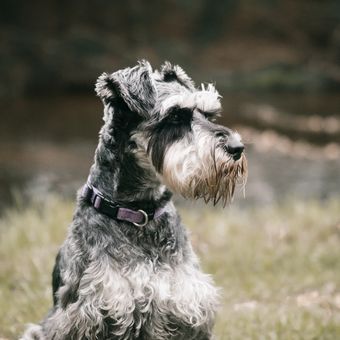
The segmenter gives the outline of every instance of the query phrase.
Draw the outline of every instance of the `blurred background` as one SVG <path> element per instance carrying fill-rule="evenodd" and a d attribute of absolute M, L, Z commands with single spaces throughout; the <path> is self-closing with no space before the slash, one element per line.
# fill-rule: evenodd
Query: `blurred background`
<path fill-rule="evenodd" d="M 0 206 L 9 205 L 13 196 L 13 191 L 30 195 L 44 194 L 50 191 L 73 196 L 75 191 L 86 178 L 96 144 L 98 131 L 101 124 L 102 106 L 94 91 L 94 82 L 103 71 L 111 72 L 124 67 L 135 65 L 138 59 L 145 58 L 157 69 L 165 59 L 181 65 L 196 82 L 214 82 L 223 97 L 224 112 L 220 122 L 240 132 L 247 145 L 250 172 L 245 198 L 236 201 L 243 205 L 268 203 L 292 196 L 322 199 L 338 195 L 340 191 L 340 0 L 292 0 L 154 0 L 146 1 L 130 0 L 122 1 L 57 0 L 43 1 L 1 0 L 0 59 L 0 115 Z"/>
<path fill-rule="evenodd" d="M 244 198 L 240 190 L 233 204 L 225 209 L 204 207 L 202 203 L 189 203 L 175 197 L 184 222 L 192 231 L 191 239 L 205 271 L 213 274 L 217 284 L 222 287 L 222 305 L 215 327 L 217 339 L 329 339 L 340 339 L 340 20 L 340 0 L 127 0 L 123 1 L 57 0 L 42 1 L 1 0 L 0 13 L 0 306 L 0 339 L 17 339 L 26 322 L 39 322 L 51 305 L 50 276 L 57 251 L 64 239 L 74 208 L 76 191 L 86 180 L 97 143 L 103 108 L 94 91 L 94 84 L 101 73 L 135 65 L 138 59 L 145 58 L 157 69 L 166 60 L 182 66 L 198 85 L 202 82 L 214 82 L 223 97 L 223 115 L 219 122 L 238 131 L 246 144 L 249 174 Z"/>

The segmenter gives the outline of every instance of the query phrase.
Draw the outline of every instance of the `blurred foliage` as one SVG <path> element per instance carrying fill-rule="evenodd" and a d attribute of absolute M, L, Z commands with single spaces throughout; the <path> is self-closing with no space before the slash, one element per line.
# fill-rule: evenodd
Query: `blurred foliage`
<path fill-rule="evenodd" d="M 115 1 L 101 0 L 97 1 L 59 0 L 29 2 L 21 0 L 3 0 L 0 13 L 1 42 L 0 71 L 3 76 L 0 83 L 0 96 L 7 97 L 51 91 L 56 92 L 89 91 L 96 77 L 104 70 L 112 70 L 135 63 L 138 58 L 146 58 L 157 64 L 167 59 L 180 63 L 194 75 L 213 77 L 221 72 L 225 75 L 221 82 L 233 83 L 235 78 L 229 78 L 228 73 L 232 70 L 244 69 L 249 72 L 268 65 L 285 64 L 297 67 L 310 65 L 314 71 L 305 76 L 303 71 L 292 75 L 292 80 L 287 80 L 288 74 L 273 71 L 273 75 L 259 78 L 259 89 L 270 89 L 273 76 L 273 89 L 281 88 L 294 90 L 307 88 L 312 77 L 312 89 L 328 89 L 335 86 L 340 87 L 339 65 L 340 55 L 340 2 L 336 0 L 319 1 L 315 0 L 262 0 L 258 1 L 244 0 L 157 0 L 143 1 L 139 0 Z M 236 89 L 257 87 L 255 74 L 249 80 L 236 84 Z"/>
<path fill-rule="evenodd" d="M 340 251 L 339 243 L 340 231 L 339 211 L 340 207 L 339 198 L 322 202 L 289 200 L 279 205 L 259 207 L 255 209 L 243 209 L 232 207 L 226 209 L 216 208 L 192 209 L 191 204 L 180 207 L 184 222 L 191 230 L 192 242 L 201 259 L 204 270 L 211 273 L 222 290 L 222 302 L 215 329 L 217 339 L 336 339 L 340 337 Z M 57 250 L 66 235 L 66 228 L 72 217 L 73 204 L 59 198 L 49 198 L 45 203 L 9 210 L 0 221 L 0 337 L 15 338 L 23 329 L 25 322 L 39 322 L 51 306 L 51 296 L 50 281 L 52 268 Z"/>

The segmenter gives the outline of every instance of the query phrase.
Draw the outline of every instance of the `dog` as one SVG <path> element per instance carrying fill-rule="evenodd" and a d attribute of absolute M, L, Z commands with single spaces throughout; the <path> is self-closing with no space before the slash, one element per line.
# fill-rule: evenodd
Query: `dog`
<path fill-rule="evenodd" d="M 171 199 L 172 191 L 190 199 L 202 198 L 215 204 L 220 201 L 224 204 L 230 201 L 238 183 L 244 184 L 247 174 L 247 164 L 240 135 L 228 128 L 214 123 L 215 118 L 221 111 L 220 96 L 212 84 L 202 85 L 199 90 L 181 67 L 166 62 L 159 71 L 153 69 L 147 61 L 140 61 L 138 65 L 109 74 L 103 72 L 96 84 L 96 92 L 104 104 L 103 124 L 99 136 L 99 142 L 87 182 L 78 193 L 76 210 L 65 241 L 57 256 L 52 279 L 54 306 L 39 325 L 30 325 L 21 339 L 121 339 L 169 339 L 198 340 L 211 339 L 219 294 L 211 277 L 200 270 L 199 263 L 190 243 L 189 238 Z"/>

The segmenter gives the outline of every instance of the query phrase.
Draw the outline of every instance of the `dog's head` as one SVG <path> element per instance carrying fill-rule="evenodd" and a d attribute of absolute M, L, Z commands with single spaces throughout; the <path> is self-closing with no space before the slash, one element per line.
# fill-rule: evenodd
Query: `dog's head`
<path fill-rule="evenodd" d="M 221 111 L 220 96 L 212 84 L 202 85 L 200 89 L 196 88 L 193 82 L 179 66 L 173 66 L 169 63 L 165 63 L 159 71 L 153 71 L 149 63 L 144 61 L 132 68 L 128 68 L 111 74 L 104 73 L 98 80 L 96 90 L 106 108 L 104 118 L 107 122 L 113 119 L 116 111 L 124 115 L 121 103 L 125 105 L 126 114 L 130 117 L 136 116 L 134 123 L 128 132 L 125 151 L 134 154 L 138 163 L 142 166 L 156 172 L 159 178 L 171 189 L 187 198 L 203 198 L 207 201 L 212 200 L 216 204 L 220 199 L 225 203 L 232 198 L 237 183 L 244 184 L 247 176 L 247 165 L 242 142 L 239 134 L 226 127 L 214 123 L 215 118 Z"/>

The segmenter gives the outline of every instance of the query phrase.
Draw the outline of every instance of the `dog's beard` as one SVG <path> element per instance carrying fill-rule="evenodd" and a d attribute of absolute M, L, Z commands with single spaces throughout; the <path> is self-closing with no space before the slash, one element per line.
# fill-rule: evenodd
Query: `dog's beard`
<path fill-rule="evenodd" d="M 206 203 L 211 200 L 215 206 L 220 200 L 224 206 L 232 200 L 237 184 L 241 184 L 244 190 L 247 177 L 247 163 L 246 158 L 243 153 L 238 161 L 234 161 L 233 158 L 224 151 L 222 145 L 211 137 L 207 136 L 200 137 L 200 146 L 185 138 L 169 147 L 164 158 L 163 171 L 163 181 L 168 187 L 186 198 L 193 199 L 203 198 Z"/>

